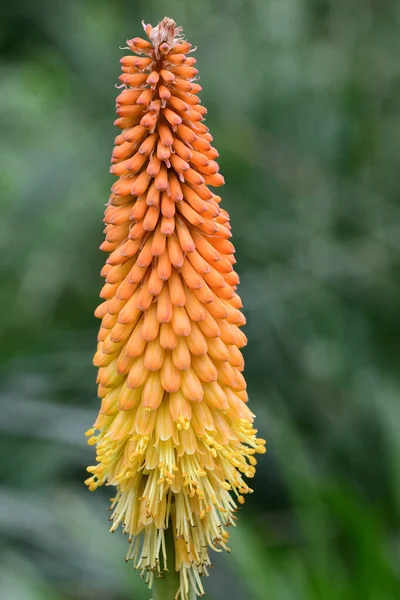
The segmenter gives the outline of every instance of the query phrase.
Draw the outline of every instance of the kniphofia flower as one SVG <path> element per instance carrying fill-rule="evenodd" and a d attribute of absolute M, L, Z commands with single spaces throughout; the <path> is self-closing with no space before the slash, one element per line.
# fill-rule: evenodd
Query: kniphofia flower
<path fill-rule="evenodd" d="M 227 549 L 227 526 L 234 524 L 236 508 L 251 490 L 244 478 L 255 476 L 255 453 L 265 453 L 264 440 L 256 439 L 252 413 L 248 407 L 241 349 L 247 340 L 240 328 L 245 322 L 236 288 L 240 280 L 233 268 L 235 263 L 228 213 L 220 206 L 221 198 L 209 189 L 223 185 L 210 132 L 203 122 L 206 112 L 197 95 L 200 90 L 192 49 L 173 20 L 165 18 L 155 27 L 144 25 L 149 41 L 137 37 L 127 42 L 131 54 L 123 57 L 115 125 L 123 131 L 115 139 L 111 171 L 117 178 L 105 211 L 105 240 L 100 249 L 110 254 L 101 275 L 106 279 L 100 295 L 105 300 L 95 312 L 101 323 L 94 363 L 98 368 L 98 394 L 101 399 L 100 413 L 89 434 L 89 444 L 97 446 L 97 465 L 87 468 L 91 475 L 86 482 L 91 491 L 106 483 L 117 488 L 112 504 L 112 532 L 120 526 L 130 539 L 127 557 L 150 583 L 166 569 L 165 535 L 167 530 L 173 531 L 176 563 L 167 567 L 180 571 L 180 585 L 176 596 L 186 600 L 190 586 L 199 595 L 204 594 L 200 577 L 210 564 L 208 549 Z"/>

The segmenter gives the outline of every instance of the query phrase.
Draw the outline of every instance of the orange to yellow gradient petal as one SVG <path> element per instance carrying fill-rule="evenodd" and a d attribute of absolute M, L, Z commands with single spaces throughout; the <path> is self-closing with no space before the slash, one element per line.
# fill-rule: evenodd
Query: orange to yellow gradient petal
<path fill-rule="evenodd" d="M 198 596 L 204 593 L 200 578 L 210 565 L 209 550 L 227 549 L 227 526 L 234 524 L 236 508 L 252 490 L 244 480 L 255 476 L 256 453 L 265 453 L 265 441 L 256 437 L 252 413 L 248 407 L 241 349 L 247 340 L 240 328 L 245 323 L 236 289 L 240 279 L 234 270 L 235 262 L 228 213 L 220 206 L 221 198 L 209 189 L 224 185 L 209 131 L 203 122 L 206 112 L 197 95 L 201 89 L 192 49 L 173 20 L 165 17 L 157 26 L 143 25 L 149 41 L 137 37 L 126 42 L 131 53 L 123 57 L 115 125 L 123 131 L 115 139 L 111 171 L 117 177 L 105 211 L 105 240 L 101 247 L 109 255 L 101 274 L 106 279 L 100 295 L 104 300 L 95 313 L 101 322 L 94 363 L 98 368 L 98 394 L 102 401 L 99 415 L 88 435 L 90 445 L 96 445 L 97 465 L 87 468 L 91 476 L 85 481 L 91 491 L 104 484 L 117 487 L 112 504 L 112 532 L 120 526 L 130 539 L 127 557 L 150 583 L 167 568 L 179 570 L 180 584 L 175 597 L 185 600 L 192 588 Z M 175 547 L 175 565 L 166 565 L 165 531 L 172 531 Z"/>

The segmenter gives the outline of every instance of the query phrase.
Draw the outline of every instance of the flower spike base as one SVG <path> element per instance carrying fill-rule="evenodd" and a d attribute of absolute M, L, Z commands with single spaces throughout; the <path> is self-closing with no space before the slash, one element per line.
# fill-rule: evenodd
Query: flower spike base
<path fill-rule="evenodd" d="M 241 350 L 247 340 L 240 328 L 245 322 L 236 288 L 240 279 L 233 269 L 235 262 L 228 215 L 220 206 L 221 198 L 209 189 L 223 185 L 210 133 L 203 122 L 206 112 L 197 95 L 200 90 L 192 49 L 173 20 L 165 18 L 155 27 L 143 25 L 149 41 L 137 37 L 127 42 L 131 54 L 123 57 L 115 125 L 123 131 L 115 139 L 111 171 L 117 178 L 105 211 L 105 241 L 100 248 L 110 254 L 101 275 L 106 279 L 100 295 L 104 301 L 95 312 L 101 323 L 94 363 L 98 368 L 98 394 L 102 401 L 99 416 L 88 433 L 90 445 L 97 446 L 97 465 L 87 468 L 91 475 L 86 482 L 91 491 L 104 484 L 115 486 L 117 492 L 112 500 L 112 532 L 120 526 L 130 539 L 127 557 L 151 586 L 167 570 L 179 573 L 174 597 L 187 600 L 191 589 L 198 595 L 204 594 L 200 576 L 208 572 L 210 550 L 227 549 L 227 527 L 234 524 L 237 507 L 251 490 L 244 478 L 254 477 L 257 453 L 265 453 L 265 441 L 256 438 L 252 412 L 248 409 Z M 167 560 L 166 535 L 172 536 L 175 564 Z"/>
<path fill-rule="evenodd" d="M 174 600 L 180 585 L 180 580 L 179 571 L 176 571 L 174 567 L 175 563 L 175 545 L 173 533 L 170 529 L 167 529 L 165 533 L 165 539 L 168 565 L 170 565 L 168 571 L 164 571 L 162 575 L 157 576 L 153 579 L 152 594 L 152 600 Z M 189 586 L 188 596 L 188 600 L 196 600 L 197 596 L 196 592 L 193 586 Z"/>

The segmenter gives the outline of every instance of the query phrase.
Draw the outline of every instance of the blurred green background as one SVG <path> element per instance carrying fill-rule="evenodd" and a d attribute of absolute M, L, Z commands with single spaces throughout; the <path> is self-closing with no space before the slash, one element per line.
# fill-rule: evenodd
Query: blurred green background
<path fill-rule="evenodd" d="M 240 512 L 238 526 L 232 533 L 232 555 L 214 555 L 215 567 L 205 584 L 209 600 L 355 600 L 400 599 L 400 431 L 399 376 L 400 326 L 399 310 L 400 182 L 400 4 L 394 0 L 203 0 L 199 1 L 13 0 L 1 8 L 0 163 L 1 333 L 0 598 L 10 600 L 147 600 L 152 595 L 123 559 L 128 541 L 119 533 L 108 534 L 108 488 L 91 495 L 83 485 L 86 464 L 93 464 L 94 453 L 82 435 L 94 420 L 98 405 L 92 360 L 98 324 L 93 316 L 101 284 L 103 212 L 113 178 L 108 173 L 114 134 L 114 103 L 121 51 L 126 39 L 142 34 L 140 20 L 155 24 L 166 14 L 182 25 L 188 39 L 196 46 L 208 124 L 215 139 L 226 184 L 222 191 L 224 206 L 231 214 L 249 341 L 245 354 L 250 395 L 260 432 L 268 440 L 269 453 L 260 460 L 254 493 Z"/>

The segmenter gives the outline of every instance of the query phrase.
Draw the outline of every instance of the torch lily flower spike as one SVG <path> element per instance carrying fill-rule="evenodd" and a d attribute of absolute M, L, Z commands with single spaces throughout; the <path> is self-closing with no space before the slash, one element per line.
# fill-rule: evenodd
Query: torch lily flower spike
<path fill-rule="evenodd" d="M 101 321 L 94 363 L 98 368 L 98 393 L 102 404 L 96 421 L 88 433 L 88 443 L 97 447 L 97 464 L 88 468 L 90 477 L 85 481 L 91 491 L 104 484 L 117 488 L 112 503 L 111 532 L 120 526 L 130 539 L 127 557 L 150 584 L 167 569 L 179 572 L 176 598 L 187 600 L 191 589 L 198 595 L 204 594 L 200 576 L 208 572 L 210 548 L 216 551 L 227 550 L 227 526 L 234 524 L 237 507 L 251 490 L 244 478 L 254 478 L 257 453 L 265 453 L 265 441 L 256 437 L 257 430 L 253 428 L 253 414 L 248 407 L 241 349 L 246 343 L 241 301 L 235 290 L 240 280 L 233 267 L 235 263 L 228 213 L 220 206 L 221 198 L 209 189 L 223 185 L 212 137 L 203 121 L 206 112 L 197 95 L 200 90 L 191 44 L 185 41 L 180 28 L 167 16 L 155 27 L 143 25 L 149 41 L 137 37 L 126 42 L 131 53 L 121 59 L 120 92 L 116 101 L 117 125 L 122 131 L 115 139 L 111 171 L 117 177 L 105 211 L 105 240 L 101 247 L 109 255 L 101 274 L 106 279 L 100 295 L 103 301 L 94 313 Z M 175 565 L 167 564 L 165 535 L 169 530 L 173 536 Z"/>

